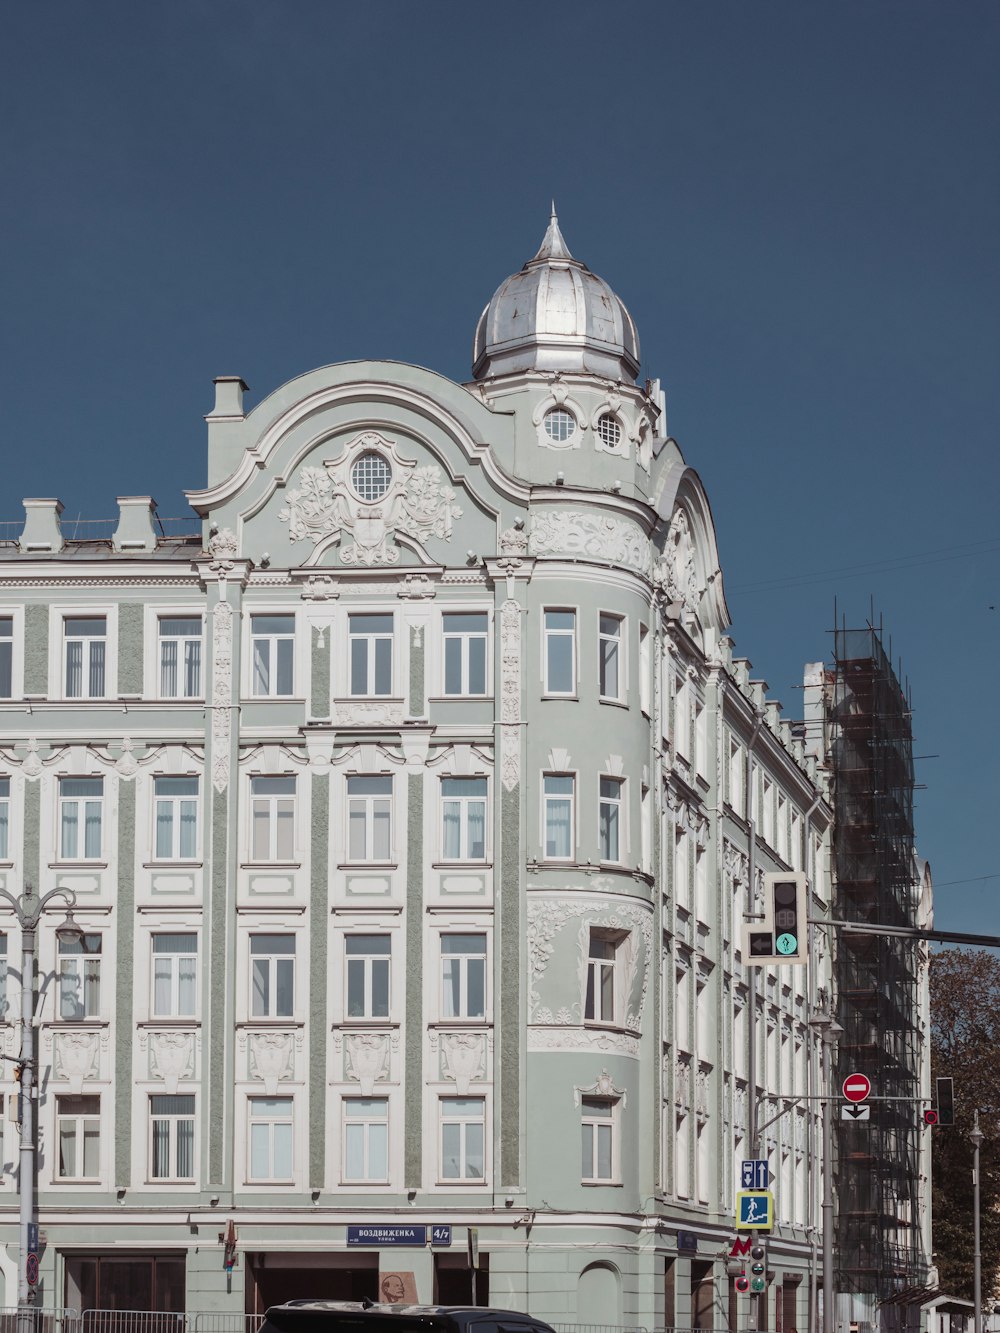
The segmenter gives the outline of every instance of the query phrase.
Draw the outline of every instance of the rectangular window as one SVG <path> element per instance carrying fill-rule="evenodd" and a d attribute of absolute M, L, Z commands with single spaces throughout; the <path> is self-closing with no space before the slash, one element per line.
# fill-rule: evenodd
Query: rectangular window
<path fill-rule="evenodd" d="M 156 776 L 154 781 L 155 831 L 155 857 L 159 860 L 194 860 L 197 854 L 198 777 L 174 777 Z"/>
<path fill-rule="evenodd" d="M 294 824 L 296 781 L 295 776 L 251 777 L 252 859 L 258 862 L 291 862 L 294 857 Z"/>
<path fill-rule="evenodd" d="M 393 614 L 349 614 L 349 651 L 350 673 L 349 689 L 352 696 L 367 696 L 380 697 L 389 696 L 392 691 Z"/>
<path fill-rule="evenodd" d="M 293 1174 L 293 1105 L 291 1097 L 250 1097 L 249 1105 L 249 1180 L 258 1182 L 291 1181 Z"/>
<path fill-rule="evenodd" d="M 100 981 L 102 938 L 100 934 L 85 934 L 75 939 L 58 939 L 60 1019 L 76 1021 L 100 1017 Z"/>
<path fill-rule="evenodd" d="M 161 698 L 193 698 L 201 696 L 202 626 L 201 616 L 165 616 L 158 619 L 159 651 L 159 688 Z"/>
<path fill-rule="evenodd" d="M 600 1183 L 615 1181 L 614 1145 L 614 1123 L 615 1099 L 599 1097 L 582 1097 L 582 1181 Z"/>
<path fill-rule="evenodd" d="M 103 778 L 60 778 L 59 783 L 60 827 L 60 857 L 65 860 L 100 859 L 102 847 Z"/>
<path fill-rule="evenodd" d="M 391 821 L 393 780 L 391 776 L 350 776 L 347 780 L 348 806 L 348 859 L 352 861 L 387 862 L 391 860 Z"/>
<path fill-rule="evenodd" d="M 57 1095 L 56 1100 L 58 1155 L 58 1175 L 60 1179 L 90 1180 L 99 1178 L 100 1166 L 100 1095 Z"/>
<path fill-rule="evenodd" d="M 573 610 L 551 609 L 544 611 L 544 693 L 551 695 L 571 695 L 575 694 L 576 670 L 576 614 Z"/>
<path fill-rule="evenodd" d="M 599 930 L 591 929 L 590 937 L 585 1005 L 585 1019 L 590 1022 L 613 1024 L 616 1020 L 616 978 L 617 942 Z"/>
<path fill-rule="evenodd" d="M 251 977 L 251 1013 L 254 1018 L 271 1018 L 292 1017 L 294 1009 L 294 985 L 295 937 L 291 935 L 267 934 L 250 935 Z"/>
<path fill-rule="evenodd" d="M 472 861 L 485 859 L 487 778 L 483 777 L 455 777 L 442 779 L 442 847 L 444 860 Z"/>
<path fill-rule="evenodd" d="M 574 810 L 575 780 L 571 774 L 544 774 L 543 779 L 543 811 L 545 859 L 571 859 L 575 844 L 575 814 Z"/>
<path fill-rule="evenodd" d="M 343 1100 L 344 1142 L 343 1146 L 344 1180 L 352 1182 L 383 1183 L 388 1182 L 388 1100 L 384 1098 L 352 1098 Z"/>
<path fill-rule="evenodd" d="M 599 835 L 601 860 L 607 862 L 621 862 L 622 840 L 621 836 L 623 803 L 624 779 L 602 776 L 599 780 Z"/>
<path fill-rule="evenodd" d="M 600 697 L 605 700 L 620 701 L 622 697 L 623 673 L 622 667 L 623 639 L 623 618 L 601 612 L 599 619 L 599 677 Z"/>
<path fill-rule="evenodd" d="M 153 988 L 152 1016 L 165 1018 L 192 1017 L 196 1014 L 197 988 L 197 934 L 184 932 L 155 934 L 152 938 Z"/>
<path fill-rule="evenodd" d="M 389 935 L 358 935 L 345 936 L 347 1001 L 346 1010 L 348 1018 L 383 1019 L 389 1017 L 391 940 Z"/>
<path fill-rule="evenodd" d="M 66 698 L 103 698 L 105 694 L 106 635 L 106 616 L 95 617 L 68 617 L 64 619 L 65 661 Z"/>
<path fill-rule="evenodd" d="M 482 696 L 486 694 L 488 614 L 484 613 L 444 613 L 442 617 L 444 648 L 444 693 L 448 696 Z"/>
<path fill-rule="evenodd" d="M 449 933 L 441 935 L 442 985 L 442 1017 L 446 1019 L 481 1019 L 485 1018 L 486 964 L 486 935 L 481 933 Z"/>
<path fill-rule="evenodd" d="M 441 1098 L 441 1179 L 479 1181 L 485 1179 L 485 1099 L 469 1097 L 455 1098 Z"/>
<path fill-rule="evenodd" d="M 13 687 L 13 618 L 9 616 L 0 616 L 0 698 L 11 698 Z"/>
<path fill-rule="evenodd" d="M 0 861 L 5 861 L 9 858 L 10 836 L 10 777 L 0 777 Z"/>
<path fill-rule="evenodd" d="M 193 1180 L 194 1174 L 195 1095 L 151 1095 L 150 1100 L 150 1177 L 159 1180 Z"/>
<path fill-rule="evenodd" d="M 652 668 L 650 634 L 647 626 L 640 624 L 639 629 L 639 698 L 641 711 L 648 717 L 651 711 L 650 701 Z"/>
<path fill-rule="evenodd" d="M 259 697 L 289 697 L 294 693 L 294 642 L 295 618 L 293 614 L 258 614 L 251 617 L 252 695 Z"/>
<path fill-rule="evenodd" d="M 5 1021 L 8 1013 L 7 988 L 8 962 L 8 940 L 6 932 L 0 932 L 0 1021 Z M 2 1149 L 2 1131 L 0 1131 L 0 1149 Z M 2 1109 L 2 1099 L 0 1099 L 0 1109 Z"/>

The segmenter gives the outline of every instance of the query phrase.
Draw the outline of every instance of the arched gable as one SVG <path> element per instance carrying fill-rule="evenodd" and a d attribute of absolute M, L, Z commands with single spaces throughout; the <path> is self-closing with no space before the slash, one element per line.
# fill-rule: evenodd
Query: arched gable
<path fill-rule="evenodd" d="M 725 598 L 714 523 L 707 495 L 698 474 L 678 458 L 664 471 L 656 497 L 657 524 L 653 537 L 657 555 L 657 576 L 670 602 L 676 604 L 681 620 L 706 651 L 711 651 L 731 622 Z"/>

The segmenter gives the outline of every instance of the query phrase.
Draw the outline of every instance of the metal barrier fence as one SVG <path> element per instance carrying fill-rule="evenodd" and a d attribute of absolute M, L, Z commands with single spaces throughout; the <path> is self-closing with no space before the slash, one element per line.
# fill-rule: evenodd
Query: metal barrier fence
<path fill-rule="evenodd" d="M 62 1309 L 30 1306 L 20 1309 L 16 1307 L 0 1307 L 0 1333 L 79 1333 L 79 1312 L 74 1309 Z"/>
<path fill-rule="evenodd" d="M 265 1318 L 264 1314 L 242 1314 L 219 1312 L 197 1312 L 189 1316 L 189 1333 L 257 1333 Z"/>

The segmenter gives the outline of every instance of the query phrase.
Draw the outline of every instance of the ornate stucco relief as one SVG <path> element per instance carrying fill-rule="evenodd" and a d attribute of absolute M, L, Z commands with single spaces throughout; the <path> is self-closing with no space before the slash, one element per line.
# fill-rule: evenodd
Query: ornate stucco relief
<path fill-rule="evenodd" d="M 287 493 L 287 503 L 279 512 L 279 518 L 289 524 L 290 542 L 309 540 L 315 545 L 325 538 L 339 534 L 342 543 L 346 534 L 354 538 L 353 545 L 341 545 L 340 559 L 346 565 L 372 566 L 398 563 L 397 533 L 407 534 L 422 543 L 432 536 L 451 541 L 453 521 L 463 513 L 454 502 L 455 490 L 445 484 L 441 468 L 433 464 L 419 466 L 399 453 L 395 442 L 371 430 L 353 439 L 336 459 L 327 460 L 323 467 L 303 467 L 298 474 L 298 486 Z M 388 486 L 377 500 L 364 500 L 352 483 L 352 466 L 364 453 L 373 453 L 389 463 L 391 471 Z"/>
<path fill-rule="evenodd" d="M 510 792 L 520 781 L 521 736 L 520 730 L 521 660 L 521 608 L 515 600 L 506 600 L 501 609 L 501 777 L 503 787 Z"/>
<path fill-rule="evenodd" d="M 635 956 L 631 965 L 631 980 L 635 979 L 639 966 L 637 931 L 641 933 L 644 945 L 641 994 L 637 1006 L 626 1012 L 624 1027 L 639 1030 L 648 990 L 652 949 L 652 917 L 648 908 L 621 901 L 568 899 L 546 897 L 528 903 L 528 945 L 530 972 L 528 996 L 529 1004 L 529 1022 L 547 1024 L 580 1022 L 583 988 L 580 987 L 581 1000 L 568 1008 L 562 1008 L 555 1013 L 540 1004 L 538 987 L 554 951 L 554 939 L 568 923 L 579 917 L 586 919 L 580 933 L 580 939 L 589 925 L 626 931 L 630 936 L 625 948 L 635 947 Z"/>
<path fill-rule="evenodd" d="M 486 1077 L 486 1065 L 487 1043 L 485 1033 L 447 1033 L 440 1036 L 441 1068 L 442 1077 L 454 1081 L 459 1095 L 467 1095 L 472 1080 L 480 1080 Z"/>
<path fill-rule="evenodd" d="M 263 1080 L 267 1096 L 276 1095 L 278 1081 L 291 1079 L 294 1074 L 294 1043 L 293 1034 L 289 1032 L 262 1032 L 250 1034 L 248 1044 L 249 1078 Z"/>
<path fill-rule="evenodd" d="M 631 521 L 598 515 L 591 512 L 556 509 L 537 511 L 532 518 L 529 548 L 533 555 L 561 554 L 582 555 L 604 563 L 621 566 L 647 576 L 652 573 L 652 558 L 650 545 L 642 529 Z"/>
<path fill-rule="evenodd" d="M 694 544 L 687 514 L 683 507 L 678 507 L 672 518 L 663 555 L 656 561 L 654 577 L 668 601 L 679 602 L 690 614 L 696 611 L 701 595 L 699 588 Z"/>
<path fill-rule="evenodd" d="M 74 1092 L 81 1091 L 84 1080 L 100 1077 L 100 1044 L 98 1031 L 62 1031 L 54 1034 L 53 1053 L 53 1076 L 56 1081 L 69 1080 Z"/>
<path fill-rule="evenodd" d="M 640 1054 L 640 1043 L 637 1037 L 618 1031 L 590 1029 L 571 1026 L 555 1026 L 551 1027 L 533 1026 L 528 1029 L 527 1050 L 534 1052 L 557 1051 L 567 1053 L 598 1052 L 638 1058 Z"/>
<path fill-rule="evenodd" d="M 220 601 L 215 606 L 212 617 L 213 626 L 212 739 L 213 760 L 212 769 L 214 787 L 221 793 L 228 785 L 230 773 L 230 746 L 231 726 L 233 609 L 227 601 Z"/>
<path fill-rule="evenodd" d="M 382 725 L 399 726 L 403 723 L 405 710 L 403 700 L 389 700 L 382 702 L 374 702 L 354 700 L 335 700 L 333 722 L 341 726 L 364 725 L 378 726 Z"/>
<path fill-rule="evenodd" d="M 390 1037 L 389 1033 L 351 1033 L 343 1035 L 344 1053 L 344 1076 L 347 1080 L 360 1082 L 363 1096 L 370 1096 L 376 1082 L 383 1081 L 389 1077 Z"/>
<path fill-rule="evenodd" d="M 588 1086 L 574 1086 L 574 1105 L 580 1107 L 582 1096 L 597 1096 L 617 1099 L 621 1101 L 623 1108 L 627 1105 L 627 1094 L 625 1090 L 617 1088 L 611 1075 L 607 1069 L 603 1069 L 597 1077 L 594 1083 Z"/>
<path fill-rule="evenodd" d="M 150 1033 L 148 1040 L 149 1068 L 149 1078 L 166 1081 L 168 1091 L 175 1091 L 179 1081 L 193 1078 L 195 1067 L 195 1033 L 166 1031 Z"/>

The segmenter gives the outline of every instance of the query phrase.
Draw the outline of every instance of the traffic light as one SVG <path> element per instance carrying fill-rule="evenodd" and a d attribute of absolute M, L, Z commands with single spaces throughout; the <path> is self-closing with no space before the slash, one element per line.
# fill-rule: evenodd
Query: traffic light
<path fill-rule="evenodd" d="M 750 1281 L 745 1272 L 741 1272 L 735 1279 L 735 1288 L 737 1292 L 742 1293 L 748 1292 L 750 1288 Z"/>
<path fill-rule="evenodd" d="M 948 1076 L 947 1078 L 936 1078 L 936 1095 L 938 1115 L 938 1124 L 942 1126 L 954 1126 L 954 1080 Z"/>
<path fill-rule="evenodd" d="M 939 1111 L 935 1108 L 926 1108 L 923 1112 L 923 1124 L 930 1126 L 935 1126 L 939 1124 Z"/>
<path fill-rule="evenodd" d="M 807 878 L 802 872 L 780 872 L 764 875 L 765 904 L 762 919 L 744 924 L 743 959 L 745 965 L 758 966 L 782 963 L 805 964 L 807 960 Z"/>
<path fill-rule="evenodd" d="M 763 1243 L 759 1242 L 751 1248 L 751 1255 L 749 1288 L 752 1293 L 759 1293 L 765 1290 L 767 1283 L 766 1271 L 767 1267 L 766 1258 L 766 1247 Z"/>

